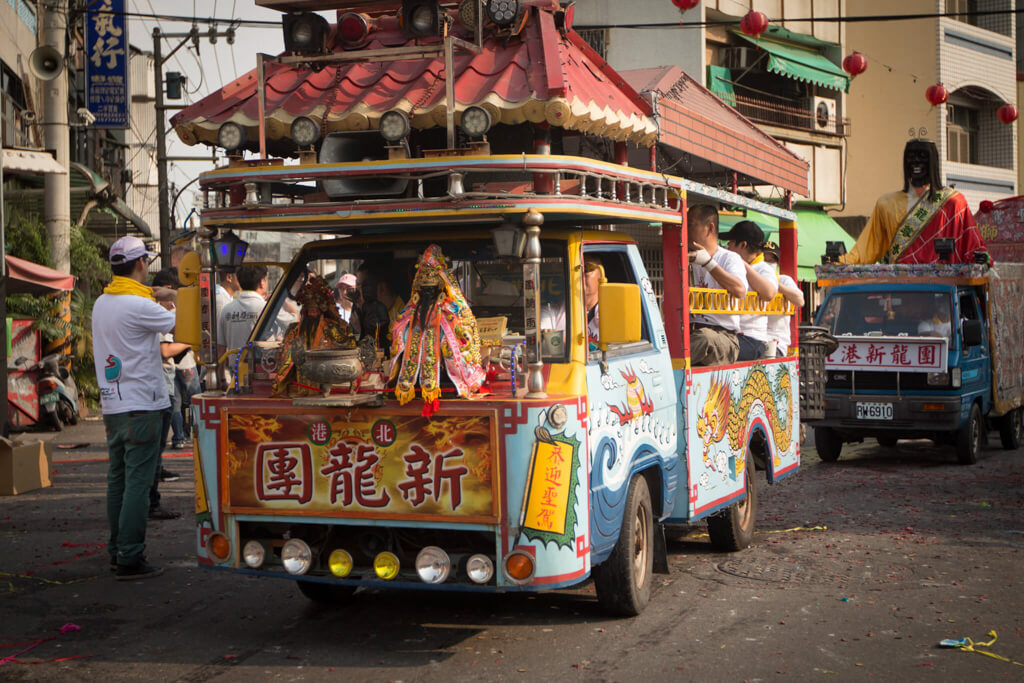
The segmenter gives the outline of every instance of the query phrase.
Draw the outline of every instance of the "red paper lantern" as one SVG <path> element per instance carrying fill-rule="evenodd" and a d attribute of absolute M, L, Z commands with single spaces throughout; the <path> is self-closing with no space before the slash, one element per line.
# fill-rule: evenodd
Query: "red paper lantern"
<path fill-rule="evenodd" d="M 926 91 L 926 98 L 932 106 L 937 106 L 947 102 L 949 95 L 949 91 L 940 82 L 929 87 Z"/>
<path fill-rule="evenodd" d="M 765 32 L 769 24 L 769 20 L 765 14 L 761 12 L 752 10 L 742 18 L 740 26 L 744 34 L 756 37 Z"/>
<path fill-rule="evenodd" d="M 989 200 L 982 200 L 979 205 L 978 213 L 988 213 L 992 211 L 994 207 L 994 203 Z"/>
<path fill-rule="evenodd" d="M 866 70 L 868 65 L 867 58 L 861 53 L 854 51 L 843 60 L 842 64 L 842 68 L 853 77 L 857 76 Z"/>
<path fill-rule="evenodd" d="M 1016 106 L 1010 103 L 1006 103 L 997 110 L 997 115 L 1000 121 L 1005 124 L 1010 124 L 1017 120 L 1019 114 Z"/>
<path fill-rule="evenodd" d="M 683 12 L 696 8 L 699 4 L 700 0 L 672 0 L 672 4 L 678 9 Z"/>

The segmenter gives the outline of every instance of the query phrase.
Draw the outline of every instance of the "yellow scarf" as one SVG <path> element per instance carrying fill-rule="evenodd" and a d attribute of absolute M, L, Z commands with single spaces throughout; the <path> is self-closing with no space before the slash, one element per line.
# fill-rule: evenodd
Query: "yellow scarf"
<path fill-rule="evenodd" d="M 115 275 L 110 283 L 104 289 L 104 293 L 114 295 L 131 295 L 140 296 L 155 301 L 152 288 L 141 283 L 129 277 L 119 276 Z"/>

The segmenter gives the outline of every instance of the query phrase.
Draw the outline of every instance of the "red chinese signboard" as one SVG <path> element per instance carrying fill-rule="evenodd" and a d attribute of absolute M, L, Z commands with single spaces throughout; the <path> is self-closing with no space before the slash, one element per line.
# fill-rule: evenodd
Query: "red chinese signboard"
<path fill-rule="evenodd" d="M 230 413 L 227 420 L 226 471 L 230 512 L 288 511 L 298 513 L 404 516 L 438 515 L 496 519 L 498 498 L 492 476 L 497 450 L 492 432 L 493 416 L 476 415 L 423 418 L 418 412 L 382 418 L 371 410 L 343 416 L 298 414 Z"/>
<path fill-rule="evenodd" d="M 826 368 L 832 370 L 851 369 L 861 371 L 946 372 L 947 367 L 947 342 L 946 338 L 924 337 L 885 337 L 841 336 L 836 338 L 839 343 L 837 348 L 826 360 Z"/>

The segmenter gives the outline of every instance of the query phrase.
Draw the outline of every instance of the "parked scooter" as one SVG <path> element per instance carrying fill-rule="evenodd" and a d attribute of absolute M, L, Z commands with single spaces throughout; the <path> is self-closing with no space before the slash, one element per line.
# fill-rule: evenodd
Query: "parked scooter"
<path fill-rule="evenodd" d="M 26 370 L 35 370 L 39 372 L 36 386 L 40 408 L 40 422 L 45 421 L 55 430 L 60 431 L 65 424 L 76 425 L 79 418 L 79 393 L 73 377 L 67 366 L 70 362 L 72 356 L 56 353 L 45 356 L 37 363 L 26 369 L 27 359 L 21 358 L 15 360 L 13 364 Z"/>

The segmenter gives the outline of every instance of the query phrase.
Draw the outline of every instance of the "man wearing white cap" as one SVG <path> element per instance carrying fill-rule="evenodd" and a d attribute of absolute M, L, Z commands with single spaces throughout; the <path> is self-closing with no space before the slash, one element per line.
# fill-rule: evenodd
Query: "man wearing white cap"
<path fill-rule="evenodd" d="M 149 490 L 153 482 L 161 448 L 162 413 L 171 406 L 161 366 L 160 334 L 171 331 L 175 324 L 175 314 L 156 303 L 152 288 L 145 285 L 148 263 L 157 255 L 148 251 L 139 237 L 120 238 L 110 247 L 109 258 L 114 277 L 94 305 L 92 319 L 93 349 L 109 454 L 107 507 L 110 535 L 108 550 L 118 581 L 158 576 L 163 570 L 148 564 L 144 556 L 146 527 L 149 508 Z"/>

